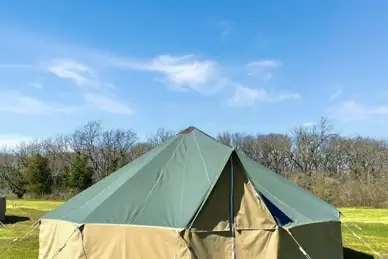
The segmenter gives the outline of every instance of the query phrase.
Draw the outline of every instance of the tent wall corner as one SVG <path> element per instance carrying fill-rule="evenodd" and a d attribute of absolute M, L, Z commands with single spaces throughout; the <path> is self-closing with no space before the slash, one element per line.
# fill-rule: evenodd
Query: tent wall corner
<path fill-rule="evenodd" d="M 5 220 L 6 208 L 6 198 L 2 196 L 0 196 L 0 221 L 1 221 Z"/>
<path fill-rule="evenodd" d="M 341 222 L 331 221 L 333 222 L 322 222 L 302 225 L 289 228 L 287 230 L 283 228 L 279 228 L 279 252 L 278 259 L 285 259 L 289 258 L 298 259 L 307 259 L 299 249 L 300 245 L 308 254 L 312 259 L 343 259 L 343 246 L 341 228 Z"/>

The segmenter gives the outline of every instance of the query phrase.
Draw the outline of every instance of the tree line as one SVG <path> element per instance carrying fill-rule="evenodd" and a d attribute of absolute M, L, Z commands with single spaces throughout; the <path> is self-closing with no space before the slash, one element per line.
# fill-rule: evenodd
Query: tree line
<path fill-rule="evenodd" d="M 218 140 L 243 152 L 250 157 L 279 174 L 293 181 L 301 187 L 338 206 L 365 206 L 388 207 L 388 140 L 365 137 L 347 137 L 335 132 L 327 119 L 322 118 L 318 124 L 308 127 L 298 126 L 289 133 L 249 134 L 234 132 L 223 132 L 217 135 Z M 144 141 L 139 141 L 136 133 L 130 129 L 105 129 L 99 121 L 92 121 L 71 133 L 50 138 L 34 140 L 11 149 L 4 148 L 0 155 L 0 189 L 19 198 L 23 197 L 57 199 L 66 199 L 85 189 L 175 135 L 175 132 L 160 128 Z"/>

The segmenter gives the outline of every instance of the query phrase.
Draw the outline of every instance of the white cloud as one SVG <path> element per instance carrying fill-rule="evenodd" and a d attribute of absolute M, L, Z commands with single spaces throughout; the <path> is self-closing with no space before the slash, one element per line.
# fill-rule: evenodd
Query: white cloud
<path fill-rule="evenodd" d="M 374 116 L 384 115 L 388 115 L 388 105 L 374 106 L 370 107 L 360 104 L 353 100 L 345 101 L 333 106 L 329 107 L 329 112 L 331 113 L 331 117 L 347 121 L 354 120 L 359 120 L 368 119 Z"/>
<path fill-rule="evenodd" d="M 119 102 L 119 101 L 108 97 L 108 96 L 98 93 L 86 93 L 85 92 L 84 97 L 88 104 L 92 106 L 97 109 L 107 112 L 115 114 L 125 114 L 129 115 L 134 114 L 134 111 L 124 104 Z"/>
<path fill-rule="evenodd" d="M 72 80 L 78 86 L 87 89 L 98 89 L 100 90 L 113 89 L 117 88 L 112 83 L 106 82 L 99 78 L 98 73 L 93 69 L 91 67 L 79 62 L 72 59 L 57 59 L 50 62 L 47 66 L 47 70 L 52 73 L 58 77 L 64 79 Z"/>
<path fill-rule="evenodd" d="M 48 66 L 48 70 L 53 73 L 57 76 L 61 78 L 73 80 L 78 86 L 84 86 L 88 84 L 89 83 L 89 79 L 88 79 L 91 73 L 91 71 L 88 67 L 84 65 L 69 59 L 61 59 L 59 60 L 55 60 Z"/>
<path fill-rule="evenodd" d="M 343 90 L 341 87 L 337 87 L 334 93 L 332 93 L 331 97 L 330 95 L 330 100 L 332 100 L 336 99 L 342 94 Z"/>
<path fill-rule="evenodd" d="M 264 89 L 253 89 L 245 86 L 237 85 L 234 94 L 230 100 L 230 105 L 235 106 L 254 106 L 256 102 L 279 102 L 291 99 L 299 99 L 300 95 L 297 93 L 281 93 L 273 94 L 275 93 L 270 93 Z"/>
<path fill-rule="evenodd" d="M 5 148 L 3 147 L 9 148 L 11 149 L 16 147 L 22 143 L 27 143 L 33 141 L 33 138 L 27 136 L 15 134 L 1 134 L 0 137 L 0 148 Z"/>
<path fill-rule="evenodd" d="M 115 114 L 132 114 L 135 112 L 124 104 L 120 103 L 109 91 L 116 88 L 116 86 L 108 82 L 102 81 L 98 76 L 95 70 L 91 67 L 70 59 L 60 59 L 58 60 L 54 60 L 48 67 L 49 71 L 53 73 L 60 78 L 72 80 L 78 86 L 83 90 L 83 97 L 86 103 L 82 105 L 88 106 L 94 109 Z"/>
<path fill-rule="evenodd" d="M 283 64 L 279 61 L 270 59 L 262 59 L 264 60 L 259 60 L 253 61 L 245 65 L 248 69 L 248 75 L 252 76 L 257 75 L 261 75 L 267 80 L 271 79 L 273 75 L 272 74 L 269 70 L 274 69 L 282 65 Z"/>
<path fill-rule="evenodd" d="M 55 113 L 63 113 L 67 114 L 72 112 L 76 108 L 68 106 L 56 104 L 47 104 L 35 98 L 28 96 L 22 94 L 22 93 L 14 91 L 10 91 L 6 92 L 0 92 L 0 112 L 5 112 L 18 114 L 31 115 L 39 115 Z"/>
<path fill-rule="evenodd" d="M 112 63 L 113 66 L 131 69 L 161 73 L 165 78 L 158 80 L 167 84 L 175 90 L 186 90 L 191 89 L 203 93 L 213 93 L 223 87 L 228 83 L 227 79 L 221 77 L 219 73 L 219 66 L 215 61 L 209 60 L 202 60 L 197 58 L 193 55 L 176 56 L 164 55 L 160 55 L 150 61 L 140 62 L 134 62 L 126 60 L 114 60 Z"/>

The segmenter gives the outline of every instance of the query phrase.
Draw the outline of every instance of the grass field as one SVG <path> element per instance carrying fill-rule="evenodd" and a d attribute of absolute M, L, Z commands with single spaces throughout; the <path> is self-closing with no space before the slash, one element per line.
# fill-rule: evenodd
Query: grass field
<path fill-rule="evenodd" d="M 4 254 L 7 249 L 13 245 L 12 241 L 19 237 L 24 236 L 31 226 L 39 217 L 62 203 L 58 201 L 34 201 L 18 200 L 16 201 L 8 201 L 7 210 L 7 220 L 4 228 L 0 227 L 0 258 L 5 259 L 20 259 L 37 258 L 38 252 L 38 229 L 35 230 L 21 242 L 17 244 L 8 252 Z M 340 209 L 344 215 L 342 220 L 360 236 L 374 247 L 380 253 L 388 257 L 388 209 L 350 208 L 344 208 Z M 343 230 L 344 246 L 348 248 L 345 251 L 345 259 L 353 259 L 372 258 L 372 252 L 357 239 L 344 227 Z"/>

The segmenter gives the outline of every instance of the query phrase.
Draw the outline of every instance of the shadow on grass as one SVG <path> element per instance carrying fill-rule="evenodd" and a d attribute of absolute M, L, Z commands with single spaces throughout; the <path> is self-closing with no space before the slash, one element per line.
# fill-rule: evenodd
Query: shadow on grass
<path fill-rule="evenodd" d="M 350 248 L 348 248 L 344 247 L 343 252 L 344 250 L 344 259 L 374 259 L 374 256 L 357 251 Z"/>
<path fill-rule="evenodd" d="M 2 223 L 6 225 L 15 224 L 21 222 L 29 221 L 31 219 L 28 217 L 22 216 L 8 215 L 10 216 L 6 216 L 5 220 L 2 221 Z"/>

